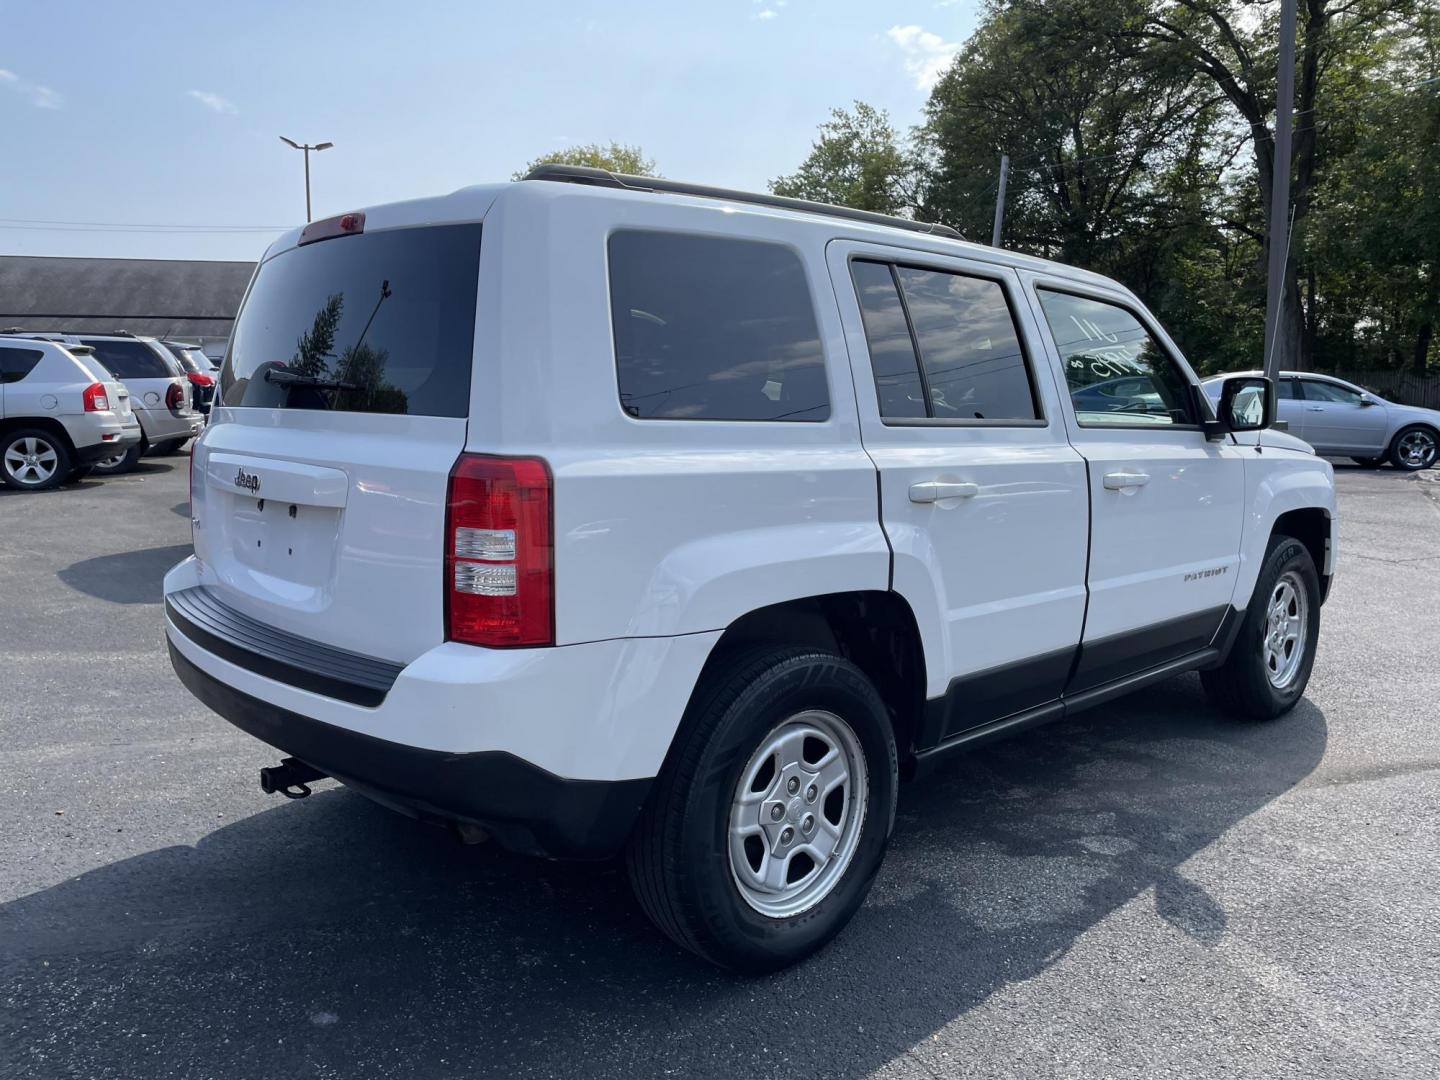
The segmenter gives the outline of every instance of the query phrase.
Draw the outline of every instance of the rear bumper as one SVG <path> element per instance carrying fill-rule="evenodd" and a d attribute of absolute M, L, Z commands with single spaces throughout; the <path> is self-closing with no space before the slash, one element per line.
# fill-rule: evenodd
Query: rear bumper
<path fill-rule="evenodd" d="M 452 753 L 407 746 L 322 722 L 250 697 L 201 670 L 170 643 L 171 663 L 182 682 L 201 702 L 242 730 L 389 806 L 429 821 L 477 823 L 491 831 L 501 843 L 512 849 L 559 858 L 606 858 L 620 851 L 651 785 L 647 778 L 619 781 L 565 780 L 503 751 Z"/>
<path fill-rule="evenodd" d="M 197 436 L 203 431 L 204 417 L 192 410 L 175 412 L 163 407 L 134 407 L 132 402 L 132 408 L 143 429 L 145 437 L 151 445 L 170 440 Z"/>

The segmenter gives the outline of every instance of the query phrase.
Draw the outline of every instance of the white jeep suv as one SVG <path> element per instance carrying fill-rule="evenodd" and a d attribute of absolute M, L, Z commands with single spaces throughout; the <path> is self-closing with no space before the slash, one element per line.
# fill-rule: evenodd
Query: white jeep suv
<path fill-rule="evenodd" d="M 1309 677 L 1335 550 L 1332 469 L 1297 439 L 1267 429 L 1274 392 L 1262 377 L 1232 380 L 1215 414 L 1175 345 L 1130 291 L 1098 275 L 970 243 L 940 227 L 789 200 L 572 168 L 543 167 L 526 180 L 350 213 L 288 234 L 265 252 L 238 316 L 208 427 L 192 455 L 193 554 L 165 578 L 169 650 L 180 679 L 211 709 L 288 755 L 261 783 L 296 797 L 327 775 L 399 810 L 522 850 L 561 858 L 625 855 L 640 904 L 676 942 L 733 970 L 770 970 L 808 955 L 835 935 L 863 902 L 893 828 L 897 782 L 945 756 L 1193 669 L 1228 710 L 1262 720 L 1291 709 Z M 1126 402 L 1088 389 L 1119 378 L 1135 383 Z"/>

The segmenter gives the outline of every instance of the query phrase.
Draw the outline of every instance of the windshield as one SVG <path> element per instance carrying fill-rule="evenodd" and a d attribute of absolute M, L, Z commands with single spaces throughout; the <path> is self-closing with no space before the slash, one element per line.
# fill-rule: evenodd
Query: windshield
<path fill-rule="evenodd" d="M 321 409 L 462 417 L 468 414 L 481 226 L 474 224 L 390 230 L 320 241 L 282 253 L 261 265 L 237 320 L 221 377 L 220 398 L 226 406 Z"/>

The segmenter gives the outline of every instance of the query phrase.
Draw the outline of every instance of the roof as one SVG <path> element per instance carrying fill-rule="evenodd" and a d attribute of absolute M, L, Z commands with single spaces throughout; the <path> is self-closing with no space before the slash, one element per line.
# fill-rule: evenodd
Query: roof
<path fill-rule="evenodd" d="M 146 335 L 227 337 L 255 264 L 250 262 L 50 257 L 44 256 L 0 256 L 0 328 L 20 327 L 27 330 L 66 330 L 93 333 L 120 330 Z"/>

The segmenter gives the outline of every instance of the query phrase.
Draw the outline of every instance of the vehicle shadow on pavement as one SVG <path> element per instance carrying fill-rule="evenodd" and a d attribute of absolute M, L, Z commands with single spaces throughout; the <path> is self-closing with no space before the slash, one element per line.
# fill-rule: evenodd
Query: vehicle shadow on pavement
<path fill-rule="evenodd" d="M 0 1046 L 24 1075 L 393 1076 L 862 1076 L 901 1055 L 1008 984 L 1031 978 L 1056 962 L 1082 934 L 1126 903 L 1153 891 L 1156 914 L 1205 947 L 1226 935 L 1226 912 L 1179 870 L 1183 862 L 1312 772 L 1326 748 L 1326 719 L 1307 701 L 1279 723 L 1247 726 L 1218 716 L 1191 675 L 1079 718 L 977 751 L 903 791 L 890 854 L 867 904 L 837 942 L 805 965 L 763 980 L 719 974 L 675 949 L 650 928 L 630 897 L 621 868 L 551 865 L 456 843 L 443 834 L 332 788 L 218 829 L 192 847 L 161 849 L 109 865 L 0 907 Z"/>
<path fill-rule="evenodd" d="M 102 600 L 123 604 L 159 604 L 163 599 L 163 577 L 174 565 L 190 555 L 193 547 L 187 543 L 124 552 L 78 561 L 58 571 L 57 576 L 69 587 Z"/>

